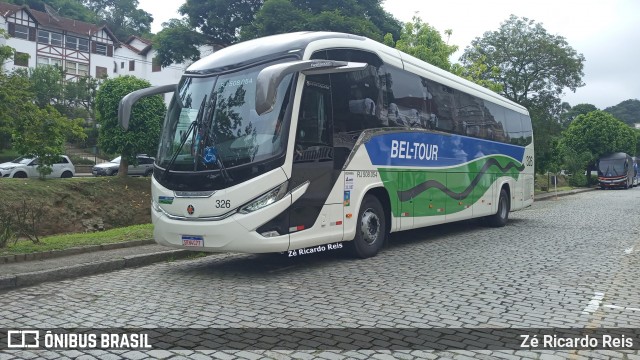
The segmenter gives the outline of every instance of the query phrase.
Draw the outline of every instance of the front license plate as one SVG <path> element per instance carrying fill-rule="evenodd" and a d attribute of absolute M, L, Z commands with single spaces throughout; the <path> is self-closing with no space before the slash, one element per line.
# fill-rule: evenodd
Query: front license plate
<path fill-rule="evenodd" d="M 184 235 L 182 235 L 182 240 L 183 246 L 190 247 L 204 247 L 204 240 L 202 236 Z"/>

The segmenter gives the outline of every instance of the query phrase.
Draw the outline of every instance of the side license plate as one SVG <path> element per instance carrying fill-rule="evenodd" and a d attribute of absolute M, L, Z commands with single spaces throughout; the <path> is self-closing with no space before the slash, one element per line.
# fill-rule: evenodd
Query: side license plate
<path fill-rule="evenodd" d="M 186 235 L 182 235 L 182 240 L 183 246 L 190 247 L 204 247 L 204 241 L 203 236 Z"/>

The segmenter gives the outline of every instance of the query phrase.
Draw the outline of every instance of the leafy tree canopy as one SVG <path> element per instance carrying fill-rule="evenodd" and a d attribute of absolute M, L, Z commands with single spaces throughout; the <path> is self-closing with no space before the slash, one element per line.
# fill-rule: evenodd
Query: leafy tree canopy
<path fill-rule="evenodd" d="M 75 138 L 82 139 L 86 137 L 81 125 L 82 119 L 71 121 L 64 117 L 56 110 L 52 106 L 48 105 L 43 108 L 39 108 L 34 104 L 30 102 L 22 102 L 17 110 L 21 115 L 14 119 L 12 139 L 13 141 L 13 149 L 26 156 L 31 156 L 38 157 L 40 161 L 37 169 L 42 176 L 50 174 L 52 170 L 51 166 L 58 161 L 59 156 L 65 153 L 64 142 Z"/>
<path fill-rule="evenodd" d="M 584 56 L 576 52 L 567 42 L 564 37 L 550 34 L 543 28 L 542 24 L 526 18 L 520 18 L 512 15 L 495 31 L 485 32 L 482 37 L 474 39 L 461 58 L 463 65 L 470 66 L 482 58 L 488 69 L 481 75 L 485 79 L 495 81 L 503 86 L 502 95 L 516 102 L 526 106 L 542 98 L 551 96 L 558 99 L 566 87 L 573 92 L 579 87 L 584 85 L 582 81 L 584 61 Z M 495 66 L 499 69 L 498 73 L 491 71 Z"/>
<path fill-rule="evenodd" d="M 560 115 L 560 122 L 562 126 L 566 128 L 578 115 L 588 114 L 590 112 L 598 110 L 594 105 L 585 103 L 576 105 L 572 107 L 567 103 L 562 103 L 563 107 L 562 111 Z"/>
<path fill-rule="evenodd" d="M 49 6 L 61 16 L 77 20 L 96 24 L 105 23 L 119 40 L 123 41 L 132 35 L 149 35 L 153 18 L 150 13 L 138 8 L 139 4 L 138 0 L 9 0 L 8 2 L 18 5 L 26 5 L 35 10 L 45 12 L 45 4 Z"/>
<path fill-rule="evenodd" d="M 222 46 L 227 46 L 238 41 L 238 35 L 242 27 L 247 25 L 252 22 L 256 13 L 264 3 L 264 0 L 188 0 L 178 9 L 181 15 L 187 16 L 188 22 L 191 27 L 199 30 L 207 39 L 207 44 Z"/>
<path fill-rule="evenodd" d="M 242 29 L 241 40 L 245 40 L 263 36 L 304 30 L 315 31 L 333 31 L 350 33 L 365 36 L 382 42 L 384 37 L 388 32 L 395 38 L 399 38 L 401 31 L 401 23 L 382 8 L 381 0 L 358 0 L 340 1 L 336 0 L 324 1 L 302 0 L 266 0 L 261 8 L 255 15 L 255 20 L 250 24 Z"/>
<path fill-rule="evenodd" d="M 130 35 L 139 35 L 144 36 L 150 34 L 151 26 L 153 19 L 151 14 L 139 8 L 139 0 L 82 0 L 84 5 L 86 6 L 105 22 L 112 32 L 122 41 L 126 40 Z"/>
<path fill-rule="evenodd" d="M 381 7 L 381 0 L 316 1 L 308 0 L 188 0 L 179 9 L 180 14 L 185 15 L 186 21 L 174 19 L 165 24 L 165 29 L 158 33 L 154 41 L 160 56 L 160 64 L 166 66 L 171 63 L 197 59 L 200 55 L 198 46 L 206 44 L 216 47 L 224 47 L 238 42 L 269 35 L 306 30 L 313 31 L 335 31 L 351 33 L 366 36 L 379 41 L 388 33 L 395 39 L 399 38 L 401 30 L 401 23 Z"/>
<path fill-rule="evenodd" d="M 62 100 L 62 95 L 64 86 L 63 81 L 63 72 L 61 68 L 57 66 L 37 66 L 39 67 L 29 69 L 31 86 L 31 90 L 35 95 L 35 104 L 42 108 L 48 105 L 52 105 L 57 102 Z"/>
<path fill-rule="evenodd" d="M 33 95 L 30 91 L 30 86 L 28 76 L 23 73 L 13 73 L 11 74 L 0 74 L 0 149 L 6 149 L 11 147 L 11 141 L 14 124 L 15 119 L 22 118 L 24 114 L 20 113 L 25 109 L 21 104 L 33 101 Z"/>
<path fill-rule="evenodd" d="M 635 123 L 640 123 L 640 100 L 636 99 L 628 99 L 614 106 L 604 109 L 604 111 L 609 113 L 613 115 L 613 116 L 629 125 L 633 125 Z"/>
<path fill-rule="evenodd" d="M 204 44 L 208 41 L 205 36 L 198 32 L 194 31 L 187 20 L 172 19 L 167 22 L 163 23 L 163 28 L 154 38 L 154 43 L 157 44 L 157 58 L 158 64 L 164 67 L 171 65 L 173 63 L 182 63 L 189 60 L 194 61 L 198 59 L 201 55 L 198 46 Z"/>
<path fill-rule="evenodd" d="M 399 39 L 394 46 L 399 50 L 416 57 L 424 61 L 447 71 L 451 70 L 450 56 L 459 48 L 454 45 L 448 45 L 442 38 L 440 32 L 428 24 L 423 22 L 420 17 L 414 16 L 411 22 L 407 22 L 402 29 Z"/>
<path fill-rule="evenodd" d="M 578 115 L 563 134 L 561 141 L 561 148 L 566 152 L 573 152 L 579 154 L 591 154 L 587 163 L 583 164 L 583 168 L 592 163 L 601 156 L 609 153 L 620 152 L 631 154 L 635 154 L 637 143 L 637 135 L 635 131 L 625 124 L 608 113 L 598 110 L 584 114 Z"/>
<path fill-rule="evenodd" d="M 126 176 L 129 162 L 135 163 L 137 153 L 153 153 L 157 149 L 158 141 L 160 135 L 161 123 L 165 113 L 165 105 L 161 96 L 154 96 L 141 99 L 133 108 L 128 131 L 123 130 L 118 121 L 118 108 L 120 100 L 126 95 L 133 91 L 151 86 L 148 81 L 131 76 L 123 76 L 105 80 L 98 91 L 96 105 L 100 126 L 99 145 L 106 153 L 121 154 L 122 158 L 119 171 L 119 176 Z"/>

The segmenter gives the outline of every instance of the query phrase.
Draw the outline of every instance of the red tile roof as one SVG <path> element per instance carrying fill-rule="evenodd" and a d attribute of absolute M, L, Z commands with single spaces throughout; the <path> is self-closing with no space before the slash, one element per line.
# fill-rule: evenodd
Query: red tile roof
<path fill-rule="evenodd" d="M 25 11 L 41 26 L 54 29 L 57 29 L 84 35 L 89 36 L 103 29 L 107 31 L 116 43 L 118 43 L 118 41 L 111 31 L 104 25 L 97 25 L 84 22 L 59 16 L 53 17 L 49 14 L 31 9 L 27 6 L 20 6 L 2 2 L 0 2 L 0 15 L 6 17 L 21 10 Z"/>

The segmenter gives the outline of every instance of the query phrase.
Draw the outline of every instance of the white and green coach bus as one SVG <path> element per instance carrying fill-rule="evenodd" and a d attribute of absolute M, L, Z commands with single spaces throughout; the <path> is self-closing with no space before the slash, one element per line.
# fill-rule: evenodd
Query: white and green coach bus
<path fill-rule="evenodd" d="M 376 256 L 389 233 L 472 218 L 483 218 L 494 226 L 506 225 L 509 213 L 533 204 L 534 154 L 531 120 L 526 109 L 488 90 L 399 51 L 363 37 L 348 34 L 324 32 L 300 32 L 260 38 L 230 46 L 192 64 L 177 85 L 139 90 L 122 99 L 119 120 L 127 128 L 133 105 L 140 97 L 167 92 L 174 92 L 163 127 L 152 180 L 152 217 L 155 239 L 159 244 L 199 251 L 264 253 L 339 248 L 343 244 L 360 257 Z"/>

